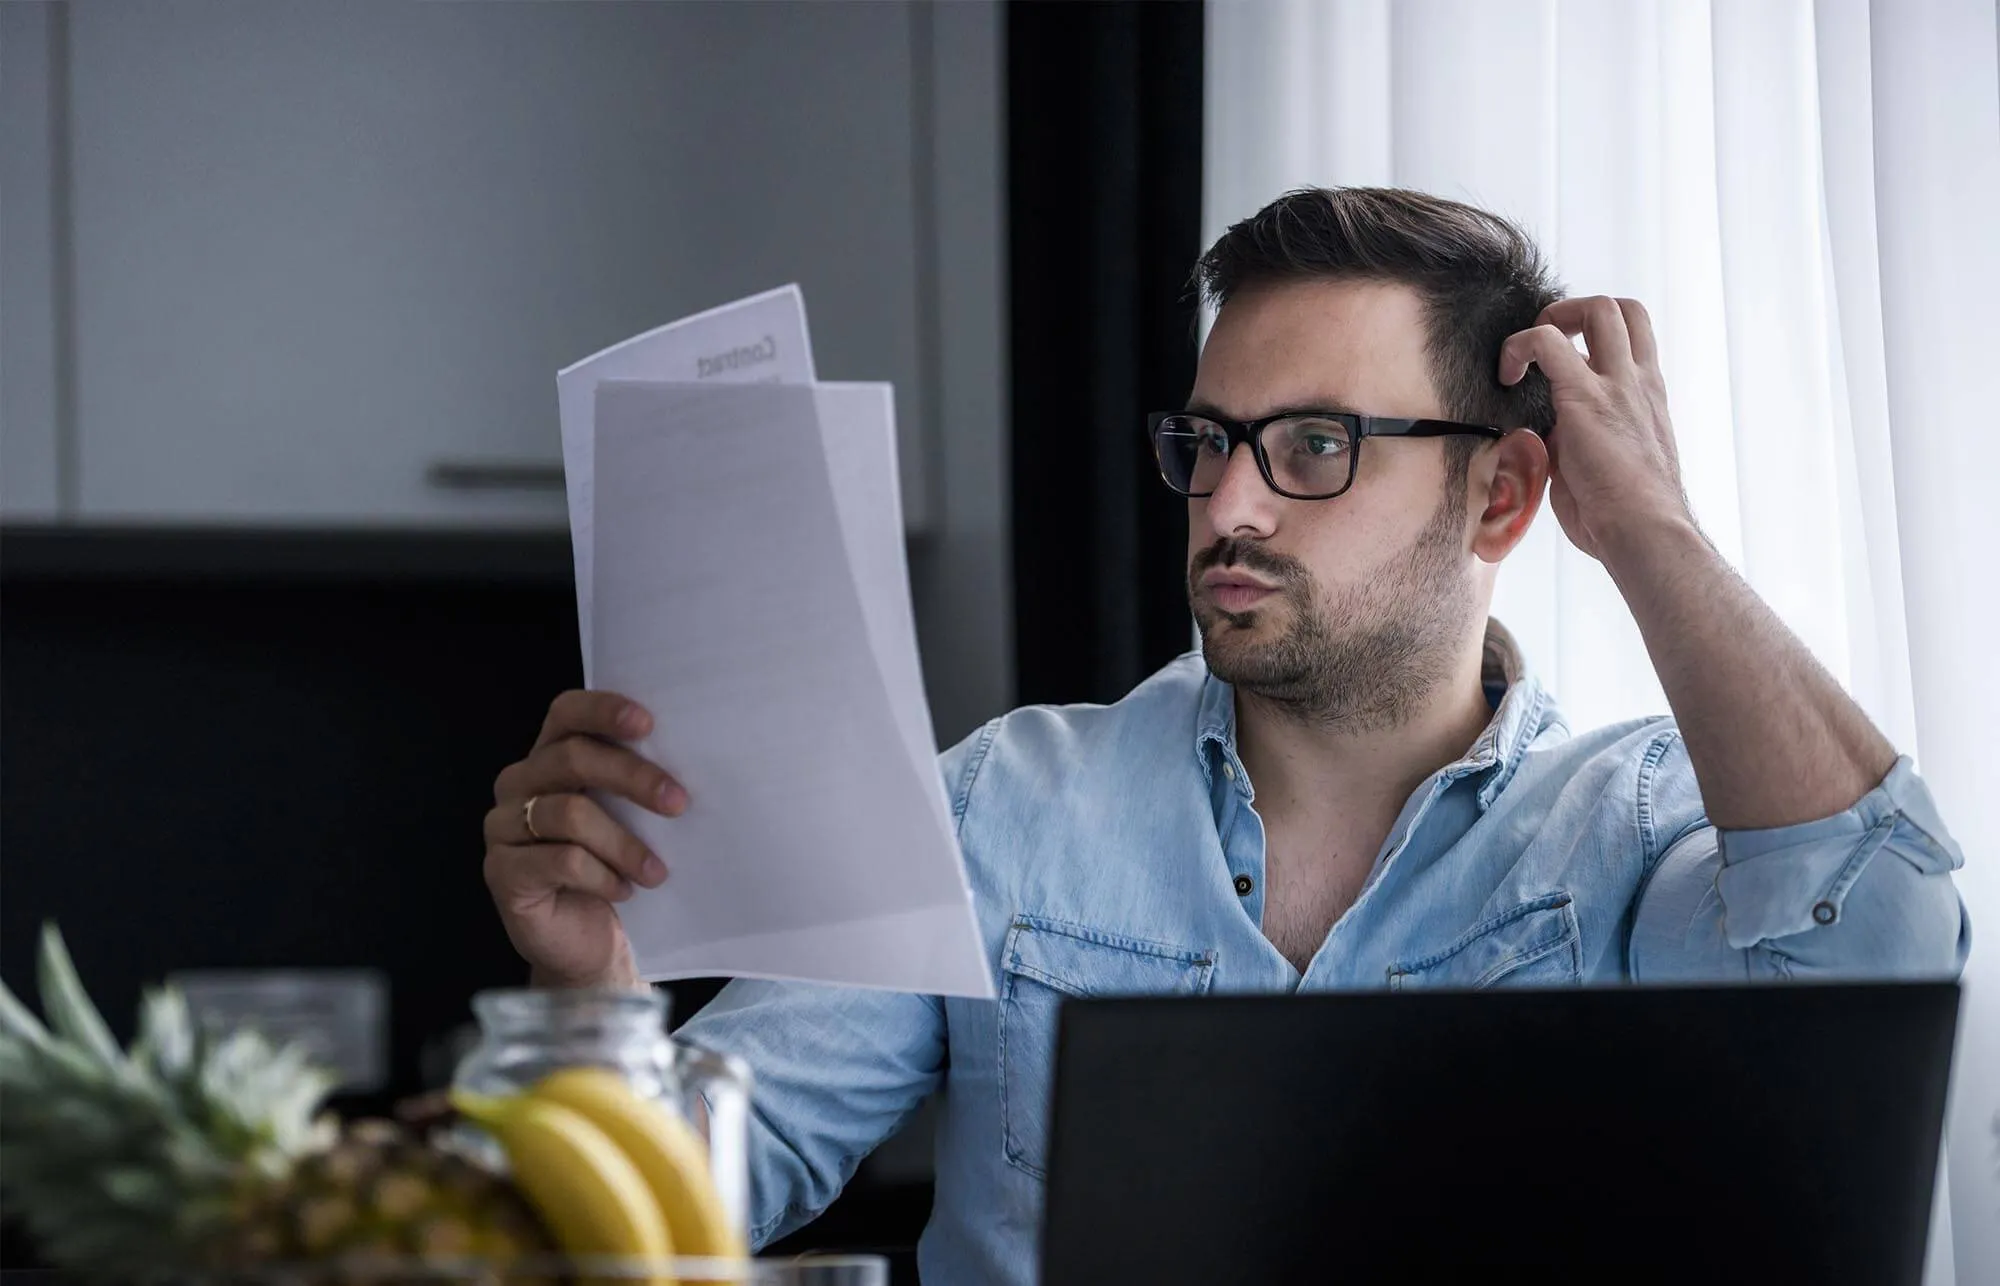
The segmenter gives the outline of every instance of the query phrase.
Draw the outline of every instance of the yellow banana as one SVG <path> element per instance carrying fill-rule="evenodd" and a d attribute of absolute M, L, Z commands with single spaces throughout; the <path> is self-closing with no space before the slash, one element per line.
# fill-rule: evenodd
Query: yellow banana
<path fill-rule="evenodd" d="M 738 1259 L 748 1252 L 725 1211 L 710 1170 L 706 1144 L 688 1123 L 669 1108 L 641 1096 L 617 1073 L 597 1067 L 570 1067 L 553 1072 L 527 1091 L 532 1098 L 572 1110 L 590 1121 L 622 1149 L 644 1177 L 667 1220 L 679 1255 Z"/>
<path fill-rule="evenodd" d="M 507 1155 L 515 1182 L 545 1221 L 566 1254 L 580 1258 L 617 1257 L 659 1266 L 647 1275 L 583 1280 L 589 1286 L 678 1286 L 668 1264 L 674 1252 L 669 1226 L 644 1176 L 616 1143 L 586 1117 L 559 1104 L 527 1094 L 498 1098 L 455 1092 L 451 1098 L 458 1110 L 493 1136 Z"/>

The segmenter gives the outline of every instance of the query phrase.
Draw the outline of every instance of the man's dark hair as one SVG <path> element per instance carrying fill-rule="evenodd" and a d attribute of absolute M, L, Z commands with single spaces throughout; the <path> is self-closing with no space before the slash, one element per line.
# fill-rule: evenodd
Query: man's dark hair
<path fill-rule="evenodd" d="M 1548 381 L 1535 367 L 1511 389 L 1498 383 L 1499 348 L 1510 333 L 1532 326 L 1541 310 L 1563 296 L 1530 238 L 1515 223 L 1473 206 L 1407 189 L 1350 187 L 1295 189 L 1229 228 L 1199 260 L 1193 276 L 1205 302 L 1220 306 L 1240 291 L 1263 285 L 1308 280 L 1351 280 L 1401 283 L 1415 289 L 1424 304 L 1431 375 L 1451 419 L 1506 428 L 1526 426 L 1546 436 L 1555 422 Z M 1457 437 L 1444 439 L 1452 483 L 1460 487 L 1480 439 Z"/>

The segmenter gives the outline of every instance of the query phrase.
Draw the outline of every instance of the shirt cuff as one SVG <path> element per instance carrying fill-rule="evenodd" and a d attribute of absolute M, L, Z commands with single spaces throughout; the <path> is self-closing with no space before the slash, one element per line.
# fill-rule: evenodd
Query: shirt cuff
<path fill-rule="evenodd" d="M 1932 798 L 1908 757 L 1900 757 L 1882 782 L 1847 811 L 1820 820 L 1776 828 L 1753 830 L 1717 830 L 1723 866 L 1717 877 L 1717 891 L 1723 904 L 1725 937 L 1731 947 L 1739 949 L 1839 922 L 1845 896 L 1877 853 L 1890 845 L 1921 874 L 1939 874 L 1962 866 L 1962 852 L 1943 826 Z"/>

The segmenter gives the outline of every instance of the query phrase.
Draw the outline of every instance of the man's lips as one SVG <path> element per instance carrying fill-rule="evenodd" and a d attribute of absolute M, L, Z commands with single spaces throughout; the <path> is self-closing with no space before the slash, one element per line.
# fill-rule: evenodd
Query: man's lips
<path fill-rule="evenodd" d="M 1202 577 L 1202 585 L 1209 598 L 1219 607 L 1226 611 L 1242 611 L 1277 591 L 1277 587 L 1236 571 L 1215 570 Z"/>

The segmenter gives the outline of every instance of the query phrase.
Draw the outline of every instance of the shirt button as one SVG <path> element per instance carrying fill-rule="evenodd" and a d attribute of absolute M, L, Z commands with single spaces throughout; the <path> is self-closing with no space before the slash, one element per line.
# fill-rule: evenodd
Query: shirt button
<path fill-rule="evenodd" d="M 1816 923 L 1823 926 L 1832 924 L 1836 921 L 1838 912 L 1836 907 L 1828 901 L 1821 900 L 1812 908 L 1812 916 Z"/>
<path fill-rule="evenodd" d="M 1234 886 L 1236 893 L 1240 896 L 1249 896 L 1254 888 L 1254 882 L 1248 874 L 1238 874 L 1234 880 Z"/>
<path fill-rule="evenodd" d="M 1226 778 L 1233 781 L 1236 777 L 1236 773 L 1232 764 L 1225 762 L 1221 769 Z"/>

